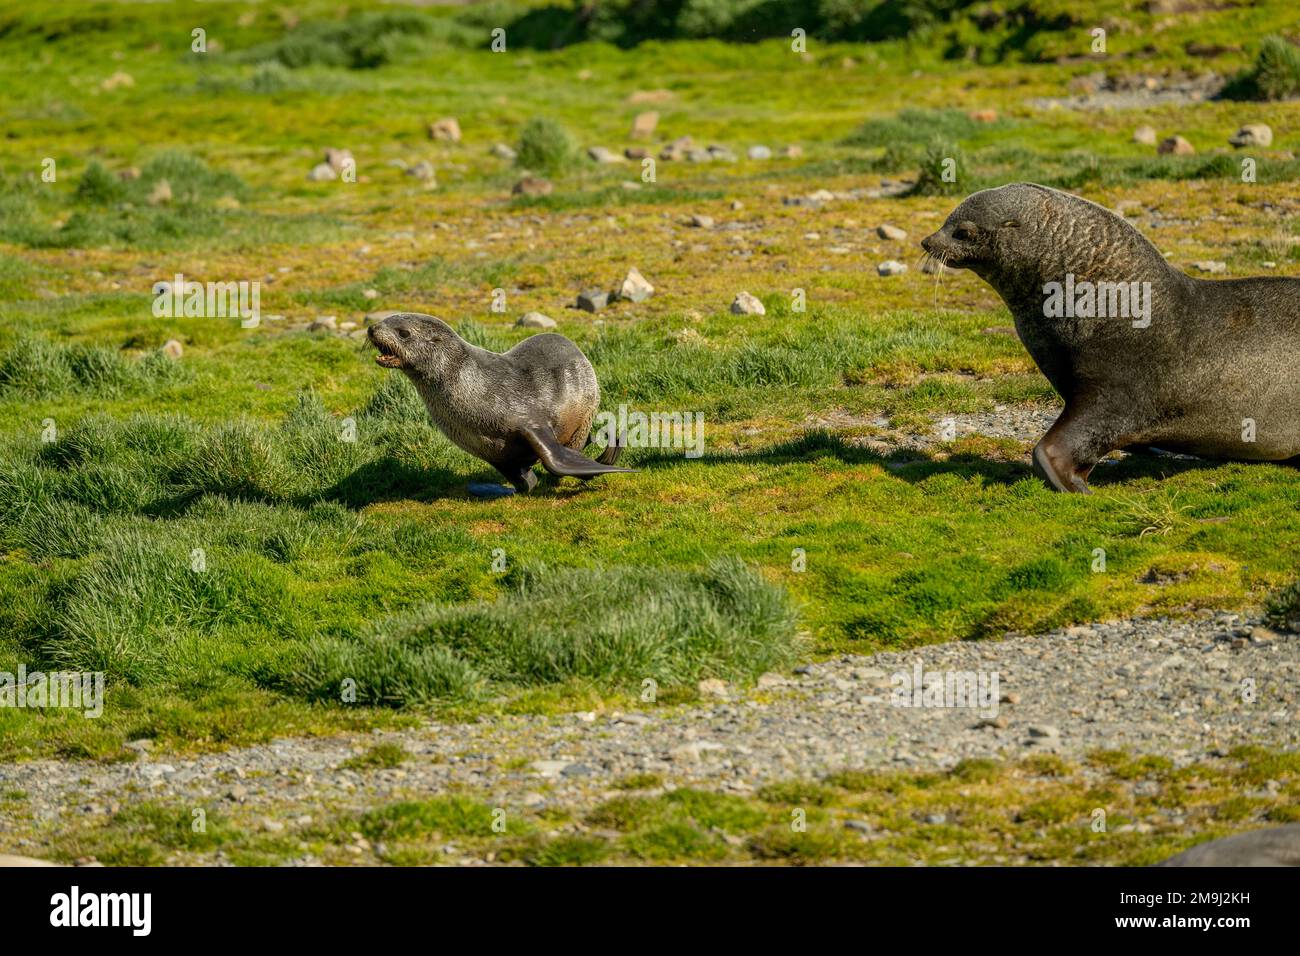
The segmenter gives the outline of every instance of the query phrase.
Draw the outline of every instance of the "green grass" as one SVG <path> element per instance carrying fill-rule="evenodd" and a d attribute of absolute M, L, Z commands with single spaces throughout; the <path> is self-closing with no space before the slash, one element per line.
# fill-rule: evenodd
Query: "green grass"
<path fill-rule="evenodd" d="M 689 700 L 702 676 L 744 681 L 803 657 L 992 636 L 1120 615 L 1256 605 L 1296 576 L 1300 495 L 1292 469 L 1137 458 L 1099 468 L 1090 500 L 1048 494 L 1029 474 L 1027 441 L 968 438 L 915 452 L 888 447 L 952 414 L 1049 408 L 1055 396 L 1014 338 L 985 332 L 1010 323 L 1001 303 L 970 275 L 878 280 L 875 262 L 920 255 L 915 245 L 970 189 L 1024 178 L 1062 186 L 1111 204 L 1124 199 L 1203 228 L 1162 227 L 1152 235 L 1178 264 L 1207 257 L 1294 273 L 1300 220 L 1265 207 L 1300 176 L 1300 161 L 1285 158 L 1300 104 L 1276 99 L 1268 109 L 1278 139 L 1248 186 L 1224 140 L 1242 123 L 1241 103 L 1216 101 L 1111 113 L 1028 109 L 1030 97 L 1067 97 L 1087 35 L 1058 0 L 1036 0 L 989 18 L 961 7 L 903 39 L 889 24 L 817 4 L 807 58 L 791 51 L 786 26 L 762 42 L 730 44 L 716 38 L 749 23 L 734 6 L 668 26 L 699 38 L 656 43 L 634 32 L 581 43 L 570 12 L 539 3 L 412 10 L 308 0 L 290 16 L 239 2 L 205 4 L 210 53 L 196 55 L 165 14 L 182 6 L 0 2 L 0 100 L 9 148 L 0 164 L 0 671 L 27 665 L 104 669 L 110 681 L 105 717 L 0 712 L 0 755 L 122 756 L 123 742 L 147 736 L 160 749 L 212 749 L 286 734 L 397 727 L 421 716 L 553 711 L 634 702 L 651 679 L 664 701 Z M 698 461 L 647 448 L 627 453 L 638 474 L 545 484 L 531 497 L 481 503 L 463 489 L 491 472 L 438 436 L 406 382 L 375 367 L 363 342 L 287 330 L 326 313 L 348 322 L 385 308 L 437 312 L 475 343 L 501 351 L 523 339 L 516 315 L 544 310 L 593 360 L 606 406 L 703 412 L 708 450 Z M 1288 52 L 1263 38 L 1289 28 L 1286 3 L 1217 10 L 1173 22 L 1106 0 L 1099 13 L 1126 17 L 1103 68 L 1114 73 L 1211 68 L 1282 76 Z M 151 286 L 180 272 L 197 279 L 261 281 L 264 323 L 253 331 L 219 319 L 152 316 Z M 652 149 L 682 134 L 732 147 L 738 163 L 657 163 L 656 182 L 629 191 L 640 165 L 595 166 L 583 154 L 593 144 L 621 151 L 635 114 L 661 113 Z M 634 264 L 657 286 L 654 298 L 591 316 L 565 308 L 581 288 L 614 286 Z M 689 821 L 666 815 L 636 840 L 637 860 L 715 852 Z M 882 175 L 920 178 L 912 196 L 789 207 L 786 197 L 874 188 Z M 1130 139 L 1139 121 L 1191 137 L 1198 155 L 1160 158 Z M 602 858 L 598 843 L 520 843 L 519 859 L 560 862 Z M 326 146 L 353 150 L 358 183 L 306 181 Z M 803 849 L 768 835 L 764 859 L 833 857 L 837 843 Z M 515 198 L 509 190 L 524 167 L 554 178 L 553 195 Z M 424 190 L 391 163 L 426 159 L 438 169 L 438 190 Z M 458 115 L 464 143 L 430 142 L 429 121 Z M 726 311 L 741 288 L 765 301 L 761 321 Z M 908 229 L 907 244 L 878 242 L 873 227 L 888 220 Z M 1243 46 L 1204 61 L 1187 53 L 1191 41 Z M 955 184 L 934 178 L 934 159 L 961 158 Z M 494 142 L 520 144 L 518 167 L 488 154 Z M 510 27 L 507 54 L 486 48 L 496 24 Z M 754 142 L 778 151 L 769 162 L 742 158 Z M 713 231 L 681 226 L 693 212 L 718 220 Z M 157 353 L 173 337 L 186 347 L 178 362 Z M 1107 573 L 1090 571 L 1096 547 L 1107 550 Z M 491 311 L 495 289 L 507 294 L 507 314 Z M 149 201 L 165 179 L 173 198 Z"/>
<path fill-rule="evenodd" d="M 287 825 L 280 831 L 266 831 L 267 807 L 220 810 L 142 799 L 118 810 L 65 820 L 57 833 L 39 834 L 56 860 L 91 857 L 108 864 L 209 863 L 218 851 L 238 865 L 273 865 L 308 854 L 330 864 L 430 865 L 461 859 L 530 866 L 708 864 L 810 865 L 854 861 L 879 865 L 1150 865 L 1205 840 L 1293 819 L 1300 785 L 1297 754 L 1243 746 L 1226 755 L 1177 767 L 1165 760 L 1116 751 L 1098 751 L 1077 762 L 1046 755 L 1019 760 L 965 761 L 946 771 L 843 771 L 818 780 L 790 780 L 744 796 L 680 787 L 649 795 L 627 794 L 605 799 L 575 816 L 556 810 L 533 812 L 495 806 L 465 792 L 387 802 L 363 811 L 315 805 L 309 821 L 299 821 L 302 811 L 288 805 L 269 811 Z M 204 830 L 195 831 L 196 810 L 204 812 Z M 1268 795 L 1252 794 L 1266 781 L 1272 781 Z"/>

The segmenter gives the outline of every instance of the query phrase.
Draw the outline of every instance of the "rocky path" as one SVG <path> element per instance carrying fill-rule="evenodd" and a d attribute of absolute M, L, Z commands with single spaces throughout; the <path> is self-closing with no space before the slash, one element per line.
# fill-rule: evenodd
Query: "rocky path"
<path fill-rule="evenodd" d="M 701 686 L 707 704 L 547 717 L 492 718 L 465 725 L 434 723 L 400 732 L 327 739 L 295 739 L 190 758 L 151 755 L 142 745 L 136 762 L 112 764 L 44 760 L 0 766 L 0 791 L 23 790 L 28 796 L 20 810 L 0 808 L 1 850 L 41 856 L 46 834 L 83 815 L 112 813 L 129 801 L 152 799 L 225 807 L 274 830 L 314 814 L 370 807 L 385 801 L 461 788 L 498 807 L 582 809 L 608 797 L 613 784 L 634 774 L 653 773 L 672 783 L 745 794 L 771 780 L 814 777 L 839 768 L 944 769 L 967 757 L 1016 758 L 1031 752 L 1053 752 L 1069 758 L 1102 748 L 1166 756 L 1181 764 L 1244 744 L 1294 749 L 1300 741 L 1300 635 L 1275 632 L 1229 613 L 1189 621 L 1133 620 L 1082 626 L 1042 635 L 931 646 L 914 651 L 850 657 L 800 667 L 794 674 L 766 674 L 755 688 L 740 692 L 711 681 Z M 984 697 L 965 707 L 943 699 L 938 706 L 899 705 L 896 674 L 915 675 L 918 664 L 926 675 L 969 674 Z M 382 741 L 400 744 L 411 756 L 397 768 L 357 771 L 340 765 Z"/>

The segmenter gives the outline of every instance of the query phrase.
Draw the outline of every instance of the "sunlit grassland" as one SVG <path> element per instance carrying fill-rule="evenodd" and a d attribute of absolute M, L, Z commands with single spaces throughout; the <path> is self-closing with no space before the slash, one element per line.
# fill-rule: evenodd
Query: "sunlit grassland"
<path fill-rule="evenodd" d="M 0 177 L 0 671 L 27 665 L 106 669 L 111 703 L 104 718 L 0 711 L 0 750 L 112 756 L 131 738 L 190 748 L 405 721 L 409 713 L 563 709 L 625 699 L 639 683 L 599 648 L 658 639 L 651 627 L 584 616 L 582 598 L 613 587 L 639 608 L 661 588 L 669 619 L 706 622 L 672 657 L 646 658 L 672 699 L 690 699 L 701 676 L 745 681 L 802 657 L 1030 631 L 1129 613 L 1158 614 L 1250 605 L 1294 576 L 1300 494 L 1294 469 L 1137 458 L 1100 466 L 1090 499 L 1051 495 L 1030 476 L 1025 441 L 966 438 L 918 452 L 869 444 L 931 434 L 942 416 L 1053 406 L 1054 396 L 1014 338 L 994 332 L 1010 320 L 990 290 L 969 275 L 877 277 L 874 265 L 887 257 L 917 263 L 916 240 L 943 221 L 951 198 L 838 199 L 819 209 L 782 202 L 824 188 L 844 193 L 917 171 L 883 163 L 887 145 L 921 147 L 932 133 L 958 140 L 983 178 L 1070 178 L 1100 202 L 1128 198 L 1178 220 L 1151 233 L 1176 264 L 1212 255 L 1251 269 L 1266 255 L 1294 271 L 1295 218 L 1260 209 L 1295 183 L 1294 104 L 1207 103 L 1108 113 L 1030 110 L 1028 97 L 1068 95 L 1068 80 L 1099 65 L 1013 62 L 981 69 L 910 44 L 815 44 L 809 61 L 784 44 L 651 43 L 627 52 L 603 44 L 504 53 L 434 42 L 373 71 L 311 66 L 267 76 L 246 54 L 284 33 L 269 10 L 240 25 L 244 4 L 204 4 L 203 21 L 225 50 L 191 55 L 189 6 L 104 4 L 102 25 L 60 3 L 45 20 L 15 5 L 0 5 L 5 146 Z M 353 321 L 375 308 L 434 312 L 484 346 L 502 350 L 524 338 L 513 318 L 539 308 L 592 357 L 607 407 L 702 411 L 709 450 L 697 461 L 658 449 L 628 452 L 638 474 L 547 484 L 529 498 L 475 501 L 464 486 L 490 473 L 431 430 L 406 383 L 374 366 L 364 342 L 288 329 L 323 314 Z M 640 167 L 576 164 L 543 202 L 510 197 L 520 169 L 487 153 L 537 115 L 560 121 L 580 145 L 624 146 L 631 117 L 647 107 L 661 112 L 655 144 L 682 134 L 731 145 L 740 163 L 659 163 L 655 189 L 624 190 Z M 175 275 L 263 282 L 263 312 L 286 317 L 246 331 L 233 320 L 153 317 L 150 287 Z M 1123 68 L 1191 66 L 1183 44 L 1240 29 L 1275 29 L 1280 4 L 1160 31 L 1158 53 Z M 1245 118 L 1270 121 L 1278 136 L 1257 186 L 1240 184 L 1222 141 Z M 615 285 L 634 264 L 657 286 L 654 299 L 592 316 L 565 307 L 580 288 Z M 557 627 L 510 668 L 486 668 L 479 654 L 547 610 Z M 400 690 L 347 708 L 324 692 L 348 667 L 369 668 L 377 683 L 405 673 Z M 1130 135 L 1142 121 L 1192 137 L 1209 157 L 1156 161 Z M 358 183 L 306 181 L 325 147 L 348 147 L 358 159 Z M 747 144 L 802 145 L 805 155 L 759 163 L 743 159 Z M 426 124 L 450 114 L 466 131 L 461 145 L 430 142 Z M 765 301 L 765 318 L 731 316 L 726 307 L 742 288 Z M 389 162 L 431 160 L 439 185 L 428 189 Z M 590 656 L 555 663 L 555 649 L 594 633 Z M 429 649 L 450 633 L 469 635 L 454 661 Z M 664 88 L 672 97 L 650 107 L 627 103 L 631 92 Z M 881 221 L 908 229 L 906 244 L 876 238 Z M 147 195 L 165 177 L 177 199 L 154 207 Z M 173 337 L 186 347 L 179 364 L 156 354 Z M 719 220 L 713 231 L 683 225 L 697 211 Z M 1199 61 L 1231 73 L 1246 54 Z M 556 593 L 528 590 L 539 574 L 556 576 Z M 997 108 L 998 123 L 975 123 L 966 111 Z M 495 288 L 507 291 L 508 315 L 490 311 Z M 194 548 L 206 554 L 206 577 L 189 571 Z M 302 17 L 336 15 L 331 4 L 305 5 Z M 373 640 L 396 655 L 386 661 L 363 653 Z M 134 165 L 143 179 L 119 186 L 116 173 Z M 357 441 L 341 442 L 344 417 L 357 423 Z M 827 431 L 817 422 L 833 411 L 848 423 Z M 1112 163 L 1094 176 L 1083 150 Z M 44 158 L 56 160 L 56 181 L 40 180 Z M 120 69 L 134 85 L 102 87 Z"/>

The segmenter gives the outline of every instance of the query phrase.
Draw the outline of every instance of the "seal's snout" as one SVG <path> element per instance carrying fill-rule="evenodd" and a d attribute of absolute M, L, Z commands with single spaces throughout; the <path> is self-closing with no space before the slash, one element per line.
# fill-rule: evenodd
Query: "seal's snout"
<path fill-rule="evenodd" d="M 379 353 L 374 361 L 381 366 L 388 368 L 401 368 L 404 363 L 398 352 L 392 331 L 384 322 L 370 327 L 368 331 L 368 337 L 371 343 L 378 349 Z"/>
<path fill-rule="evenodd" d="M 928 253 L 934 254 L 935 250 L 934 246 L 936 237 L 939 235 L 935 233 L 922 239 L 920 243 L 923 250 Z"/>

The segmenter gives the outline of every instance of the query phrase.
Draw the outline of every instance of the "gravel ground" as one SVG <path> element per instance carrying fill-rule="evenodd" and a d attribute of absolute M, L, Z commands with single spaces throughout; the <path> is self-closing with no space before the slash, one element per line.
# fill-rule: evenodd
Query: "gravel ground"
<path fill-rule="evenodd" d="M 1300 694 L 1300 635 L 1279 634 L 1254 621 L 1223 613 L 1193 620 L 1131 620 L 1082 626 L 1043 635 L 929 646 L 914 651 L 852 656 L 800 667 L 793 674 L 766 674 L 753 689 L 738 691 L 712 681 L 701 686 L 707 704 L 646 709 L 632 713 L 582 713 L 559 716 L 486 718 L 469 725 L 429 723 L 417 729 L 329 739 L 291 739 L 190 758 L 151 755 L 142 742 L 136 762 L 113 764 L 45 760 L 0 766 L 0 791 L 21 789 L 29 795 L 20 808 L 0 809 L 1 849 L 40 856 L 45 833 L 84 815 L 112 813 L 131 800 L 152 799 L 239 807 L 272 829 L 307 815 L 370 807 L 385 801 L 462 787 L 496 806 L 537 809 L 553 804 L 581 810 L 607 798 L 616 780 L 649 771 L 674 784 L 745 794 L 770 780 L 813 777 L 842 768 L 947 768 L 966 757 L 1014 758 L 1042 750 L 1074 758 L 1096 749 L 1118 749 L 1190 762 L 1245 743 L 1290 750 L 1300 742 L 1295 713 Z M 988 707 L 899 706 L 891 701 L 894 673 L 911 673 L 919 660 L 924 672 L 961 671 L 999 680 Z M 400 743 L 412 756 L 398 768 L 360 771 L 339 768 L 342 762 L 381 741 Z"/>

